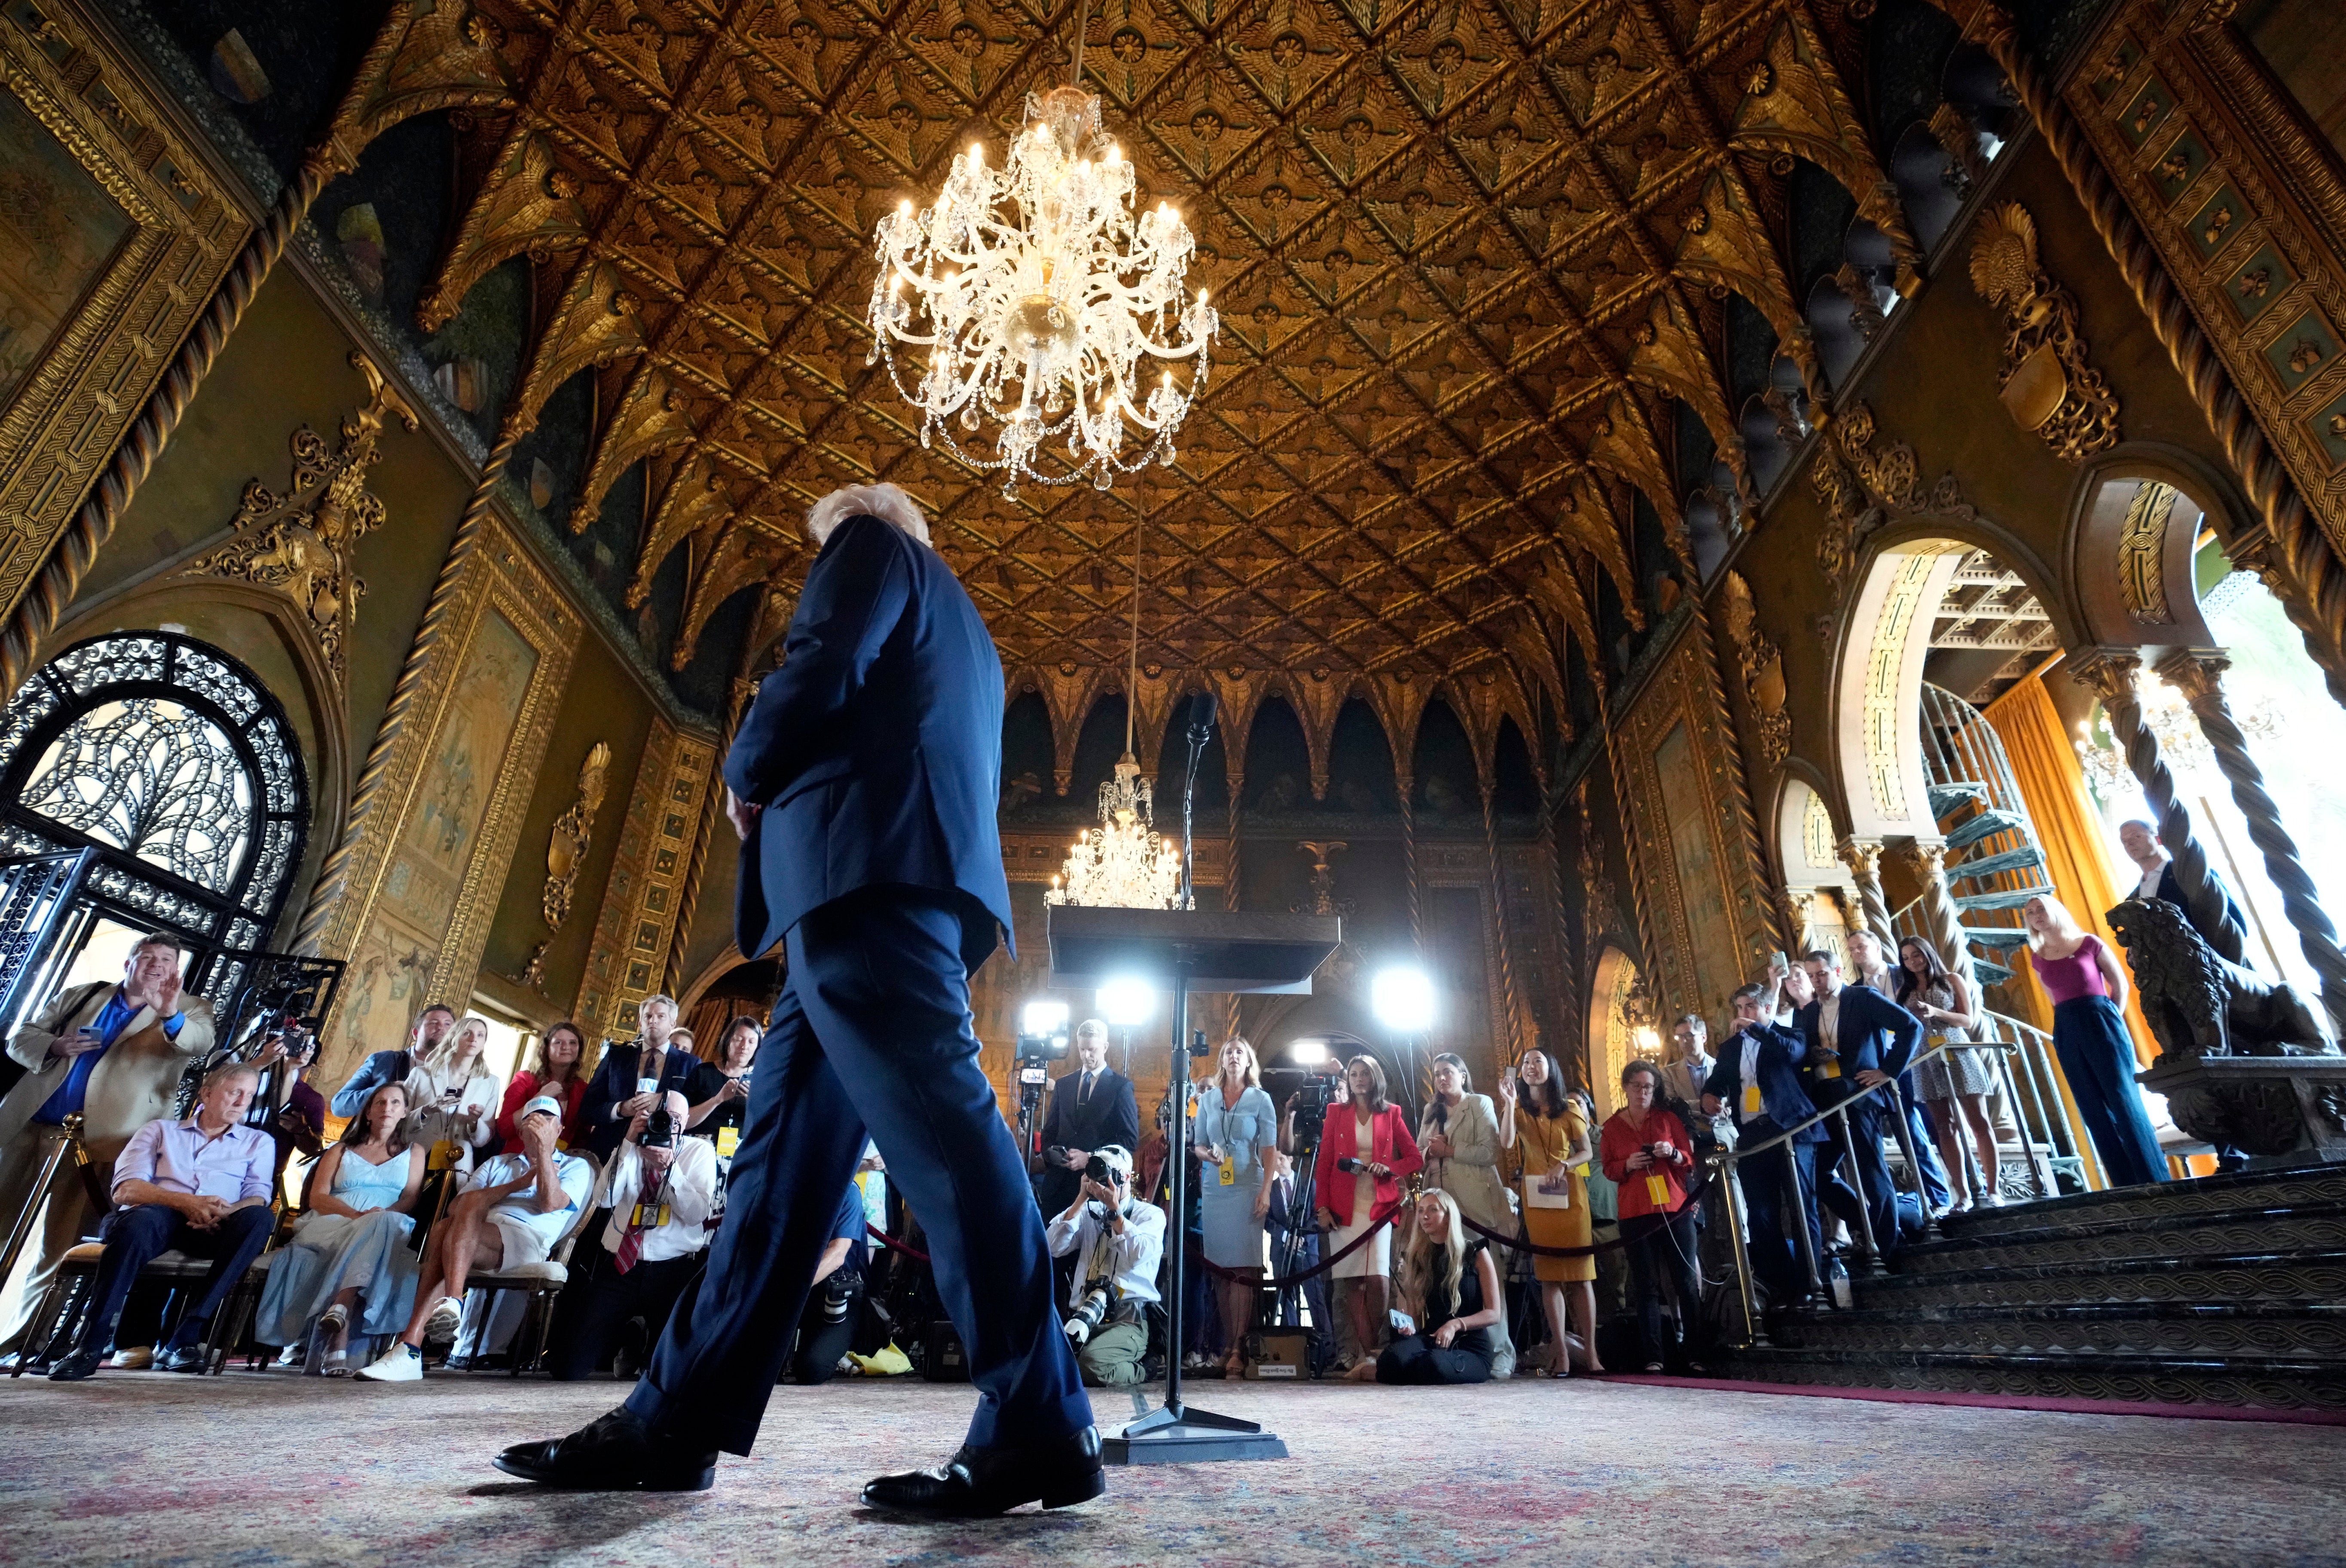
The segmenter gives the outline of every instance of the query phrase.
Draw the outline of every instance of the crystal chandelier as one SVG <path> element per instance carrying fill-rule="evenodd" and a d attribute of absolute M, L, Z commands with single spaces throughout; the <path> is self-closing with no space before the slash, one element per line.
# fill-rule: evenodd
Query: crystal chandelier
<path fill-rule="evenodd" d="M 1142 775 L 1133 748 L 1137 695 L 1142 524 L 1136 524 L 1130 649 L 1127 687 L 1126 747 L 1110 779 L 1099 788 L 1100 826 L 1082 832 L 1045 898 L 1049 904 L 1178 910 L 1190 907 L 1184 885 L 1182 850 L 1172 838 L 1157 836 L 1153 827 L 1153 788 Z"/>
<path fill-rule="evenodd" d="M 1180 850 L 1170 837 L 1159 838 L 1153 830 L 1152 789 L 1129 749 L 1117 764 L 1114 779 L 1099 787 L 1100 826 L 1082 832 L 1045 898 L 1047 903 L 1130 908 L 1182 909 Z"/>
<path fill-rule="evenodd" d="M 1134 219 L 1135 168 L 1101 130 L 1100 98 L 1073 84 L 1025 98 L 1025 119 L 997 173 L 978 143 L 958 155 L 935 205 L 917 213 L 909 199 L 877 227 L 879 269 L 869 308 L 875 341 L 867 363 L 884 360 L 899 392 L 922 413 L 922 445 L 941 437 L 947 450 L 974 470 L 1004 472 L 1005 496 L 1023 480 L 1065 485 L 1088 476 L 1098 490 L 1152 459 L 1174 463 L 1173 436 L 1208 381 L 1208 346 L 1219 321 L 1202 290 L 1190 300 L 1183 284 L 1195 241 L 1168 203 Z M 974 434 L 989 417 L 999 425 L 992 459 L 964 450 L 953 425 Z M 1190 387 L 1178 387 L 1169 368 L 1148 388 L 1146 359 L 1196 361 Z M 899 343 L 926 350 L 926 370 L 908 387 L 894 350 Z M 1045 443 L 1065 438 L 1066 471 L 1039 472 L 1034 460 Z M 1127 461 L 1127 423 L 1137 429 L 1143 444 Z M 1082 35 L 1079 20 L 1072 81 L 1081 81 Z"/>

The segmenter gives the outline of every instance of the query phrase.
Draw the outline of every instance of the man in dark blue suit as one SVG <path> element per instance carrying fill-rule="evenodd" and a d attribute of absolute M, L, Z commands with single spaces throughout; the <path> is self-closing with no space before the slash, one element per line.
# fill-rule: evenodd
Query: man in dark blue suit
<path fill-rule="evenodd" d="M 1842 1217 L 1854 1227 L 1853 1200 L 1862 1201 L 1874 1241 L 1885 1257 L 1903 1243 L 1903 1220 L 1883 1149 L 1884 1115 L 1897 1114 L 1896 1088 L 1860 1099 L 1862 1092 L 1892 1081 L 1905 1069 L 1920 1040 L 1920 1021 L 1872 988 L 1846 984 L 1840 958 L 1826 949 L 1809 952 L 1804 959 L 1814 996 L 1795 1013 L 1795 1024 L 1808 1045 L 1807 1076 L 1810 1099 L 1821 1109 L 1846 1103 L 1845 1117 L 1829 1119 L 1835 1165 L 1849 1157 L 1858 1176 L 1862 1198 L 1837 1181 L 1825 1182 L 1824 1200 L 1847 1208 Z"/>
<path fill-rule="evenodd" d="M 996 826 L 1004 677 L 990 636 L 968 596 L 931 547 L 918 506 L 892 484 L 835 492 L 809 513 L 809 530 L 820 545 L 789 633 L 784 667 L 765 679 L 725 764 L 729 812 L 744 839 L 736 937 L 746 956 L 786 947 L 788 977 L 762 1047 L 729 1183 L 727 1220 L 627 1402 L 571 1437 L 505 1450 L 498 1467 L 526 1478 L 575 1488 L 699 1490 L 713 1483 L 715 1451 L 748 1454 L 868 1130 L 926 1235 L 939 1294 L 965 1346 L 979 1401 L 964 1446 L 944 1465 L 868 1482 L 866 1505 L 940 1516 L 991 1515 L 1032 1501 L 1062 1507 L 1105 1491 L 1088 1400 L 1056 1313 L 1042 1219 L 979 1056 L 968 1005 L 968 978 L 1012 921 Z"/>
<path fill-rule="evenodd" d="M 1801 1084 L 1797 1068 L 1806 1055 L 1806 1042 L 1796 1030 L 1775 1023 L 1783 976 L 1772 974 L 1767 983 L 1743 985 L 1729 999 L 1738 1027 L 1720 1045 L 1716 1063 L 1703 1087 L 1702 1108 L 1710 1116 L 1728 1109 L 1736 1117 L 1738 1148 L 1757 1145 L 1812 1116 L 1816 1109 Z M 1812 1252 L 1821 1267 L 1822 1239 L 1816 1205 L 1816 1153 L 1827 1136 L 1821 1125 L 1810 1125 L 1771 1151 L 1747 1157 L 1739 1169 L 1749 1221 L 1749 1246 L 1753 1268 L 1778 1305 L 1790 1305 L 1808 1294 L 1810 1281 L 1791 1226 L 1806 1225 Z M 1787 1161 L 1799 1171 L 1800 1212 L 1792 1213 Z"/>

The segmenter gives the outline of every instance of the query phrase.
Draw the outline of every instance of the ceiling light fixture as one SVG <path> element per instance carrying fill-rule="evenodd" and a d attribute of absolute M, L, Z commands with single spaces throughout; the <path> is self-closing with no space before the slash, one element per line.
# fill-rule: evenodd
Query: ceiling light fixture
<path fill-rule="evenodd" d="M 1081 88 L 1084 18 L 1080 10 L 1070 85 L 1026 97 L 1025 123 L 997 172 L 976 142 L 956 156 L 937 202 L 919 212 L 908 199 L 877 226 L 879 269 L 869 309 L 875 341 L 867 363 L 885 362 L 900 394 L 921 412 L 923 448 L 939 437 L 952 455 L 977 471 L 1003 471 L 1006 497 L 1022 479 L 1056 486 L 1087 478 L 1100 490 L 1151 460 L 1174 463 L 1173 437 L 1208 381 L 1208 347 L 1219 322 L 1203 290 L 1189 299 L 1184 283 L 1195 240 L 1168 202 L 1134 219 L 1135 168 L 1102 132 L 1100 97 Z M 988 418 L 999 425 L 992 459 L 964 449 L 954 430 L 974 433 Z M 1195 360 L 1189 386 L 1178 386 L 1169 368 L 1148 388 L 1149 360 Z M 893 349 L 898 343 L 926 350 L 926 367 L 908 388 Z M 1035 465 L 1045 443 L 1065 437 L 1066 464 Z M 1127 421 L 1146 443 L 1127 461 Z"/>

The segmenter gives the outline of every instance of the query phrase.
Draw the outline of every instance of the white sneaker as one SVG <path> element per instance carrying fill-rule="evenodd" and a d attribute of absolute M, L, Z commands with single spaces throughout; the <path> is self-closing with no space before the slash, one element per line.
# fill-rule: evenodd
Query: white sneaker
<path fill-rule="evenodd" d="M 1999 1192 L 1992 1192 L 1982 1196 L 1978 1200 L 1978 1206 L 1984 1207 L 2001 1207 L 2005 1206 L 2007 1199 Z"/>
<path fill-rule="evenodd" d="M 389 1349 L 374 1361 L 356 1372 L 355 1376 L 362 1380 L 391 1382 L 409 1382 L 421 1380 L 423 1374 L 420 1349 L 395 1339 Z"/>
<path fill-rule="evenodd" d="M 453 1339 L 460 1328 L 463 1311 L 463 1300 L 459 1296 L 443 1296 L 434 1305 L 425 1319 L 423 1336 L 427 1341 L 436 1339 Z"/>

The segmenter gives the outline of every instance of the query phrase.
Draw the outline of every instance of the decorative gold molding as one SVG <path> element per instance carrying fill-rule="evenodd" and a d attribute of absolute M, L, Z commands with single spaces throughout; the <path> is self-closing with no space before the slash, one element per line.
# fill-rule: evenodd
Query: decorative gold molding
<path fill-rule="evenodd" d="M 2117 545 L 2117 578 L 2130 619 L 2139 625 L 2154 626 L 2172 625 L 2164 570 L 2164 558 L 2168 525 L 2178 492 L 2154 481 L 2142 482 L 2129 504 Z"/>
<path fill-rule="evenodd" d="M 1660 993 L 1663 1016 L 1691 1010 L 1715 1018 L 1736 984 L 1760 972 L 1777 942 L 1774 901 L 1756 857 L 1732 729 L 1717 689 L 1714 657 L 1703 618 L 1696 616 L 1629 709 L 1616 716 L 1616 757 L 1625 816 L 1650 921 L 1645 971 Z"/>
<path fill-rule="evenodd" d="M 382 1048 L 388 1032 L 367 1033 L 352 1010 L 370 1001 L 365 972 L 383 964 L 396 965 L 416 994 L 461 1003 L 470 993 L 500 888 L 510 867 L 529 792 L 536 779 L 584 624 L 527 549 L 492 512 L 452 587 L 444 628 L 422 665 L 406 719 L 388 740 L 381 797 L 355 823 L 341 878 L 343 893 L 321 912 L 318 952 L 351 960 L 358 976 L 339 1011 L 330 1071 L 358 1047 Z"/>
<path fill-rule="evenodd" d="M 247 582 L 284 596 L 299 609 L 316 638 L 339 697 L 345 679 L 347 646 L 365 585 L 355 574 L 356 541 L 383 524 L 386 514 L 382 502 L 367 489 L 368 473 L 379 458 L 378 439 L 386 418 L 395 416 L 413 431 L 418 418 L 367 356 L 352 351 L 349 361 L 367 379 L 369 401 L 341 423 L 339 450 L 329 455 L 323 438 L 304 423 L 289 439 L 294 467 L 290 489 L 280 496 L 255 478 L 248 482 L 232 524 L 238 537 L 187 565 L 181 575 Z"/>
<path fill-rule="evenodd" d="M 1874 450 L 1876 425 L 1869 405 L 1854 402 L 1834 421 L 1825 440 L 1816 444 L 1810 482 L 1829 515 L 1816 545 L 1817 558 L 1838 595 L 1846 587 L 1864 541 L 1891 520 L 1925 514 L 1974 521 L 1977 515 L 1953 473 L 1943 474 L 1927 493 L 1921 484 L 1919 463 L 1912 447 L 1893 440 Z"/>
<path fill-rule="evenodd" d="M 572 1014 L 592 1036 L 623 1037 L 634 1033 L 638 1004 L 661 988 L 679 916 L 692 840 L 715 771 L 717 752 L 709 738 L 684 732 L 656 717 L 638 765 L 626 818 Z"/>
<path fill-rule="evenodd" d="M 1792 727 L 1780 648 L 1758 627 L 1756 606 L 1748 584 L 1738 572 L 1729 571 L 1721 588 L 1725 625 L 1736 658 L 1746 699 L 1751 710 L 1760 755 L 1770 769 L 1780 768 L 1789 756 Z"/>
<path fill-rule="evenodd" d="M 108 30 L 74 0 L 40 0 L 0 8 L 0 91 L 22 107 L 90 178 L 89 199 L 117 207 L 128 228 L 0 412 L 0 611 L 12 606 L 162 376 L 175 347 L 204 308 L 251 229 L 235 204 L 213 180 L 200 152 L 176 134 L 171 108 L 148 93 L 141 74 L 114 48 Z"/>
<path fill-rule="evenodd" d="M 593 827 L 607 794 L 607 778 L 611 754 L 608 743 L 599 740 L 591 748 L 579 770 L 577 798 L 552 827 L 546 855 L 546 878 L 542 895 L 542 911 L 550 931 L 558 931 L 571 910 L 577 878 L 592 840 Z"/>
<path fill-rule="evenodd" d="M 2040 435 L 2055 454 L 2074 464 L 2119 441 L 2117 403 L 2101 375 L 2087 361 L 2075 298 L 2040 268 L 2034 220 L 2025 207 L 2014 201 L 1995 207 L 1982 217 L 1970 254 L 1970 277 L 1980 296 L 2006 311 L 2008 329 L 1999 376 L 1999 395 L 2017 425 Z"/>

